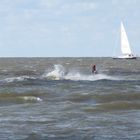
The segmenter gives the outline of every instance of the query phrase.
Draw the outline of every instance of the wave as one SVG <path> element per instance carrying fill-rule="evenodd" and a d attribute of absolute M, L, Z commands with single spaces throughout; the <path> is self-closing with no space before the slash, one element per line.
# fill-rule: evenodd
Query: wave
<path fill-rule="evenodd" d="M 20 76 L 10 77 L 0 80 L 0 83 L 7 83 L 20 82 L 24 82 L 34 80 L 39 80 L 37 81 L 44 80 L 64 80 L 81 81 L 95 81 L 102 80 L 119 81 L 140 81 L 138 80 L 140 79 L 129 76 L 114 76 L 107 74 L 103 73 L 91 74 L 88 73 L 86 74 L 79 70 L 69 69 L 68 71 L 63 65 L 57 64 L 59 65 L 54 65 L 53 70 L 52 68 L 49 72 L 48 70 L 41 75 L 42 76 L 38 75 L 32 76 L 24 75 Z"/>
<path fill-rule="evenodd" d="M 42 99 L 38 97 L 32 96 L 21 96 L 23 97 L 18 97 L 18 99 L 20 99 L 24 101 L 42 101 Z"/>
<path fill-rule="evenodd" d="M 103 111 L 111 111 L 126 110 L 136 110 L 138 109 L 139 111 L 140 107 L 140 103 L 138 102 L 124 101 L 114 101 L 116 102 L 103 103 L 99 104 L 101 103 L 97 104 L 95 104 L 95 105 L 91 107 L 92 106 L 88 107 L 86 107 L 83 109 L 87 112 Z"/>
<path fill-rule="evenodd" d="M 43 101 L 41 98 L 35 95 L 18 95 L 14 93 L 9 94 L 11 93 L 6 94 L 8 93 L 3 93 L 5 94 L 0 94 L 0 105 L 9 105 L 14 104 L 29 103 L 34 103 Z"/>
<path fill-rule="evenodd" d="M 4 82 L 9 83 L 16 82 L 20 82 L 30 80 L 35 80 L 36 78 L 35 77 L 27 76 L 26 75 L 24 76 L 14 77 L 6 78 L 3 80 L 1 81 Z"/>
<path fill-rule="evenodd" d="M 54 65 L 54 69 L 53 70 L 49 72 L 45 72 L 42 76 L 43 78 L 51 80 L 66 80 L 81 81 L 90 81 L 105 80 L 120 80 L 119 78 L 111 76 L 104 74 L 98 73 L 100 74 L 93 74 L 87 75 L 89 74 L 83 74 L 79 72 L 67 71 L 66 70 L 62 65 Z"/>

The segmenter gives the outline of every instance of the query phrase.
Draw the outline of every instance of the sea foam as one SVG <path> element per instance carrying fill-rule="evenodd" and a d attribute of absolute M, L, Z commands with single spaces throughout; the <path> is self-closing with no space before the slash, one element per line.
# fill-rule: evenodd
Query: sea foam
<path fill-rule="evenodd" d="M 51 80 L 66 80 L 81 81 L 90 81 L 105 80 L 119 80 L 119 78 L 115 77 L 100 73 L 98 74 L 84 74 L 78 71 L 69 71 L 67 72 L 64 66 L 60 65 L 54 65 L 54 69 L 53 70 L 49 72 L 45 72 L 42 76 L 44 78 Z"/>

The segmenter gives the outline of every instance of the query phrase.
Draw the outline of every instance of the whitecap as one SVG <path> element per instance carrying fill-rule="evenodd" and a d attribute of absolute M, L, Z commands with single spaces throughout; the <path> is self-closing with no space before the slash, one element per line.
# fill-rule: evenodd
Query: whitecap
<path fill-rule="evenodd" d="M 24 97 L 19 97 L 19 98 L 24 100 L 27 101 L 42 101 L 42 99 L 38 97 L 32 96 L 22 96 Z"/>
<path fill-rule="evenodd" d="M 20 77 L 15 77 L 5 78 L 4 81 L 8 83 L 17 82 L 25 81 L 26 80 L 31 79 L 35 79 L 35 77 L 25 76 L 18 76 Z"/>

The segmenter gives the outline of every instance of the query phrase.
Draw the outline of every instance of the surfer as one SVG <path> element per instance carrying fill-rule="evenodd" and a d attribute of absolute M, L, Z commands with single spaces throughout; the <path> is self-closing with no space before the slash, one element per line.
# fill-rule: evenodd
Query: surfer
<path fill-rule="evenodd" d="M 92 73 L 95 74 L 97 73 L 96 67 L 95 63 L 92 67 Z"/>

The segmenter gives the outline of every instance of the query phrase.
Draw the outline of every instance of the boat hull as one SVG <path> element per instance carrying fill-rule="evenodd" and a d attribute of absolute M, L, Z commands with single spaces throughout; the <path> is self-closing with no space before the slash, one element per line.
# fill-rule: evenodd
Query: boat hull
<path fill-rule="evenodd" d="M 136 59 L 138 57 L 115 57 L 112 59 Z"/>

